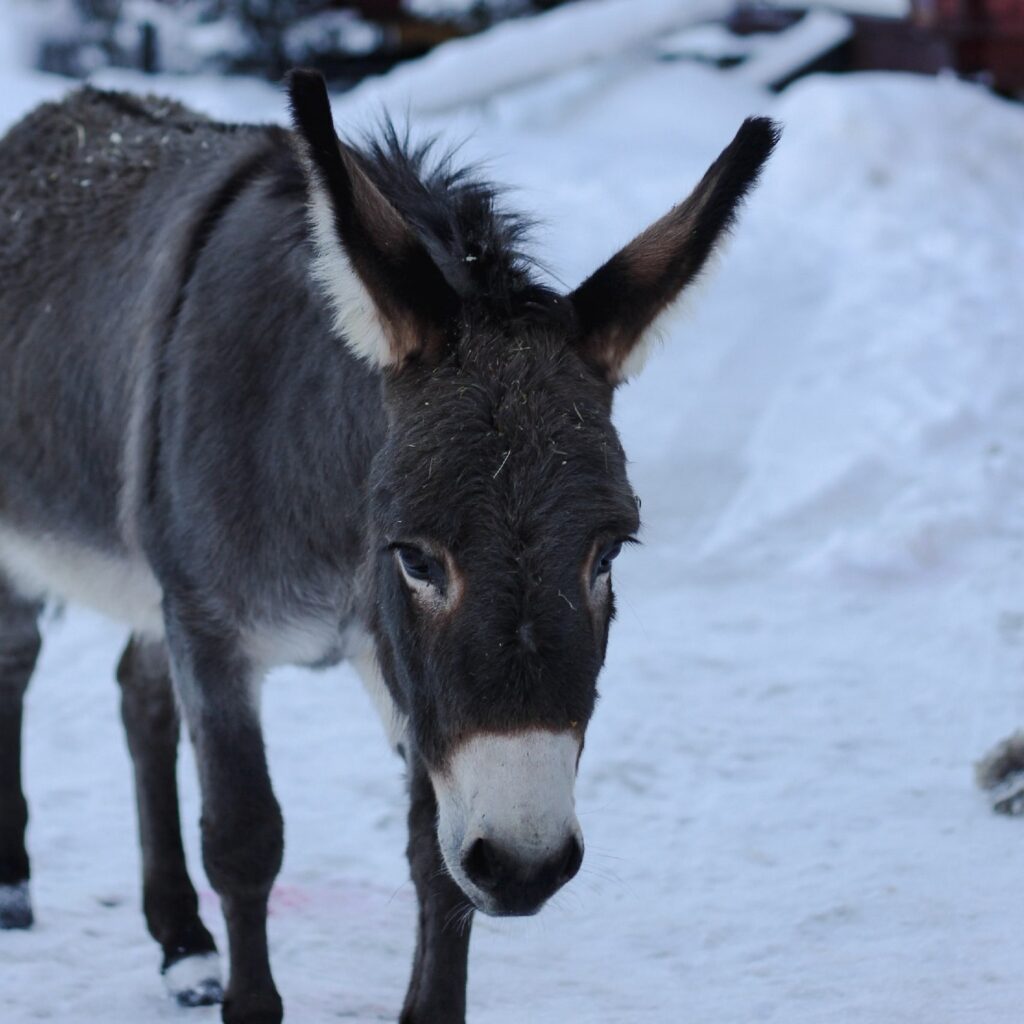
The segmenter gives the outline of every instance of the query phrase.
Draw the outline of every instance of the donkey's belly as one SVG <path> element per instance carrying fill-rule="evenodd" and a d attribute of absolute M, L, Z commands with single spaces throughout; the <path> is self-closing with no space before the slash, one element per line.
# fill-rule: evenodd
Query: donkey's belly
<path fill-rule="evenodd" d="M 358 658 L 371 646 L 367 635 L 355 621 L 344 622 L 341 613 L 325 611 L 323 615 L 298 615 L 271 623 L 260 623 L 246 628 L 241 635 L 247 653 L 254 663 L 265 670 L 283 665 L 297 665 L 308 668 L 321 669 L 331 667 L 346 659 Z"/>
<path fill-rule="evenodd" d="M 135 631 L 153 636 L 162 635 L 161 588 L 145 563 L 131 558 L 127 553 L 104 552 L 63 538 L 25 533 L 0 523 L 0 567 L 17 589 L 27 597 L 47 597 L 87 606 L 111 618 L 130 625 Z"/>

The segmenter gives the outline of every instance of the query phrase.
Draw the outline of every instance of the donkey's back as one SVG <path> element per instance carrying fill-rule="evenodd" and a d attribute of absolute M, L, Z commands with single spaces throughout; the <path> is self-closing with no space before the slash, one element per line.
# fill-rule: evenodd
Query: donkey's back
<path fill-rule="evenodd" d="M 64 100 L 39 107 L 12 128 L 0 144 L 0 484 L 0 566 L 26 593 L 49 593 L 99 606 L 129 620 L 156 618 L 159 595 L 147 570 L 131 554 L 135 495 L 143 457 L 146 408 L 160 343 L 170 332 L 202 238 L 242 179 L 286 149 L 280 129 L 218 124 L 169 100 L 84 89 Z"/>

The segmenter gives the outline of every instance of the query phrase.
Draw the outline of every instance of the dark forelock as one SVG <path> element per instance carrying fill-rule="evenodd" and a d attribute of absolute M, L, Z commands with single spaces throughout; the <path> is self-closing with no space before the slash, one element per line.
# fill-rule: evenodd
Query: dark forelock
<path fill-rule="evenodd" d="M 366 171 L 419 237 L 453 289 L 471 310 L 500 319 L 563 319 L 569 315 L 567 303 L 537 280 L 538 262 L 524 251 L 534 222 L 528 217 L 503 207 L 503 190 L 483 177 L 477 168 L 457 163 L 455 149 L 444 149 L 434 137 L 414 143 L 408 134 L 386 120 L 357 147 Z"/>

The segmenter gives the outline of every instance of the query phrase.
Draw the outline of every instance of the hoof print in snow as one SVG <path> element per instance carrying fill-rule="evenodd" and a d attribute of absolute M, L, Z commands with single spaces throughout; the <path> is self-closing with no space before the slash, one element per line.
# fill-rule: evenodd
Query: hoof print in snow
<path fill-rule="evenodd" d="M 994 812 L 1009 815 L 1024 815 L 1024 732 L 1019 731 L 998 745 L 976 765 L 976 777 L 979 787 L 988 791 Z"/>
<path fill-rule="evenodd" d="M 34 919 L 29 896 L 28 886 L 26 882 L 14 884 L 0 885 L 0 930 L 14 930 L 27 929 L 31 927 Z"/>
<path fill-rule="evenodd" d="M 218 954 L 203 954 L 194 956 L 189 956 L 175 962 L 164 969 L 163 977 L 169 993 L 180 1006 L 187 1007 L 209 1006 L 221 1003 L 223 999 L 223 989 L 220 977 L 220 964 Z"/>

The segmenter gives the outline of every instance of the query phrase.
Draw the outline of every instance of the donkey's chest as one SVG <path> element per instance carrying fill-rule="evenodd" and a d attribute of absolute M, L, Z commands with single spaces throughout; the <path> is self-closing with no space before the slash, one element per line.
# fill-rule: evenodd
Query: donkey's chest
<path fill-rule="evenodd" d="M 298 613 L 282 620 L 264 621 L 247 627 L 243 634 L 247 654 L 257 663 L 265 668 L 283 665 L 297 665 L 314 668 L 326 668 L 346 659 L 360 657 L 370 641 L 361 626 L 349 619 L 339 610 L 325 610 L 317 613 Z"/>

